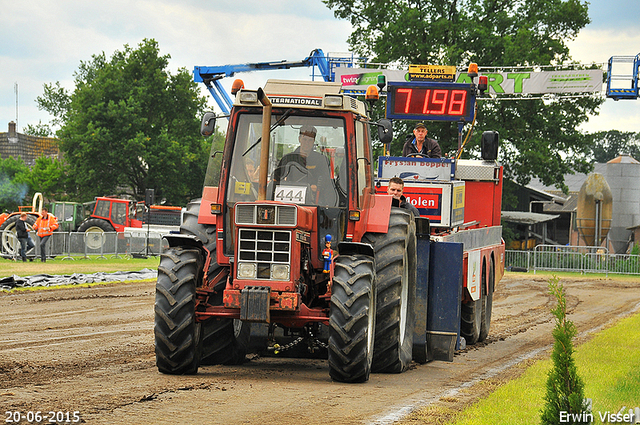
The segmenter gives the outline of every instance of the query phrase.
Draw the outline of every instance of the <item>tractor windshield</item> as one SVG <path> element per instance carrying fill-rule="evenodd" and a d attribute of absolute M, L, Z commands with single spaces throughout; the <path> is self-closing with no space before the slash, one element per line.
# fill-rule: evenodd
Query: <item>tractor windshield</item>
<path fill-rule="evenodd" d="M 298 204 L 331 207 L 346 206 L 346 192 L 345 133 L 344 120 L 339 118 L 298 116 L 292 115 L 283 120 L 271 133 L 268 165 L 267 199 Z M 239 119 L 227 189 L 227 201 L 229 209 L 237 202 L 256 201 L 258 196 L 258 184 L 260 168 L 261 143 L 256 143 L 262 135 L 262 115 L 244 114 Z M 282 116 L 273 114 L 272 125 Z"/>

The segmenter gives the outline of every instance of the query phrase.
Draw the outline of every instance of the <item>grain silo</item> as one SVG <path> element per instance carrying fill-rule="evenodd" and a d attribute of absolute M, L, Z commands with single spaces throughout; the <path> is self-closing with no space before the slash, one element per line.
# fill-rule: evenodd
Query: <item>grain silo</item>
<path fill-rule="evenodd" d="M 629 228 L 640 225 L 640 162 L 628 155 L 622 155 L 606 163 L 605 177 L 610 187 L 613 199 L 613 206 L 611 226 L 608 237 L 610 242 L 609 247 L 613 252 L 620 253 L 625 253 L 629 243 L 630 236 L 632 232 Z"/>
<path fill-rule="evenodd" d="M 580 237 L 586 246 L 600 246 L 610 230 L 612 221 L 613 202 L 612 193 L 606 179 L 601 174 L 593 173 L 588 175 L 581 188 L 578 195 L 577 211 L 576 216 L 576 224 Z"/>

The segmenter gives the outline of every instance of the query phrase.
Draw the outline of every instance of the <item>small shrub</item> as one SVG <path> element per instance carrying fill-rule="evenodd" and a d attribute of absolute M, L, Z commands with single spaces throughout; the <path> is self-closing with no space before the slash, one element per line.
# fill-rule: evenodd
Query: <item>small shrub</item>
<path fill-rule="evenodd" d="M 556 325 L 553 331 L 554 343 L 551 359 L 553 363 L 552 369 L 549 371 L 546 385 L 545 406 L 542 411 L 541 424 L 545 425 L 568 424 L 582 424 L 591 423 L 593 419 L 590 409 L 584 397 L 584 383 L 578 374 L 573 357 L 573 346 L 572 341 L 577 332 L 575 325 L 566 316 L 566 298 L 564 289 L 557 276 L 553 276 L 549 281 L 549 292 L 557 299 L 557 305 L 551 310 L 556 319 Z"/>

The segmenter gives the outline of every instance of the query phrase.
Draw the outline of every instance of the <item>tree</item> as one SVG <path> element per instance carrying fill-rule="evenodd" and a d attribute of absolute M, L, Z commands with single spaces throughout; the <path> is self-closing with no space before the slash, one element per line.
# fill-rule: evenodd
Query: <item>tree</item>
<path fill-rule="evenodd" d="M 640 133 L 628 132 L 622 132 L 615 130 L 591 133 L 591 141 L 593 160 L 596 162 L 605 163 L 623 154 L 627 154 L 640 161 Z"/>
<path fill-rule="evenodd" d="M 572 339 L 578 334 L 575 325 L 566 317 L 567 313 L 566 296 L 563 285 L 559 283 L 559 278 L 555 276 L 548 281 L 549 293 L 556 298 L 557 304 L 552 310 L 556 323 L 553 333 L 554 340 L 553 351 L 551 356 L 553 363 L 552 369 L 549 371 L 546 385 L 545 406 L 541 413 L 541 424 L 552 425 L 563 423 L 580 424 L 592 423 L 592 416 L 589 405 L 584 396 L 584 384 L 582 379 L 578 374 L 573 355 L 574 351 Z M 568 421 L 561 420 L 561 412 L 565 413 L 569 419 Z"/>
<path fill-rule="evenodd" d="M 29 135 L 40 137 L 50 137 L 53 135 L 53 131 L 51 130 L 50 126 L 39 121 L 39 123 L 34 126 L 30 124 L 23 128 L 23 133 Z"/>
<path fill-rule="evenodd" d="M 516 67 L 533 70 L 534 66 L 558 65 L 571 60 L 566 42 L 575 38 L 581 28 L 588 24 L 588 2 L 579 0 L 540 0 L 520 1 L 498 0 L 395 0 L 390 2 L 379 0 L 322 0 L 338 18 L 350 20 L 354 30 L 348 40 L 352 50 L 360 55 L 371 57 L 373 62 L 392 63 L 405 67 L 411 64 L 454 65 L 464 69 L 471 61 L 483 66 Z M 585 158 L 589 152 L 589 139 L 576 129 L 588 116 L 596 112 L 603 99 L 586 97 L 582 98 L 544 100 L 538 99 L 500 101 L 480 101 L 475 133 L 469 146 L 475 147 L 476 152 L 466 152 L 467 156 L 477 155 L 477 148 L 482 130 L 497 130 L 501 138 L 500 161 L 505 165 L 505 177 L 526 185 L 535 175 L 546 185 L 556 185 L 566 190 L 563 175 L 572 172 L 588 172 L 592 164 Z M 429 137 L 436 136 L 444 152 L 456 152 L 458 141 L 456 126 L 448 123 L 429 124 Z M 404 137 L 412 127 L 405 124 L 391 147 L 397 152 Z"/>
<path fill-rule="evenodd" d="M 44 95 L 38 98 L 38 105 L 52 114 L 62 127 L 56 132 L 61 141 L 61 148 L 76 190 L 81 199 L 111 194 L 128 195 L 143 200 L 146 188 L 155 188 L 156 198 L 172 204 L 185 204 L 191 198 L 200 196 L 210 147 L 199 134 L 200 117 L 206 101 L 199 93 L 190 73 L 182 67 L 174 76 L 166 70 L 170 56 L 160 55 L 157 41 L 145 39 L 134 49 L 126 45 L 122 51 L 116 51 L 109 60 L 104 53 L 93 55 L 91 61 L 81 63 L 74 75 L 75 88 L 70 95 L 58 84 L 46 85 Z"/>
<path fill-rule="evenodd" d="M 54 200 L 61 201 L 67 200 L 67 174 L 64 163 L 58 159 L 43 156 L 37 158 L 34 165 L 28 173 L 26 173 L 24 178 L 32 192 L 41 192 L 46 202 Z"/>
<path fill-rule="evenodd" d="M 28 189 L 28 185 L 25 180 L 25 176 L 28 174 L 29 170 L 20 157 L 17 159 L 10 157 L 4 160 L 0 158 L 0 211 L 17 211 L 18 206 L 22 205 L 27 195 Z"/>

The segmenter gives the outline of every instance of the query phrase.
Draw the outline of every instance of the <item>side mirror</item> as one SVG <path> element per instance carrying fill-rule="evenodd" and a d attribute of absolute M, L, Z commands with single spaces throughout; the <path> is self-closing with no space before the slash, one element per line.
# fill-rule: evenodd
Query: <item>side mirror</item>
<path fill-rule="evenodd" d="M 490 161 L 495 161 L 498 155 L 499 133 L 495 131 L 486 131 L 482 133 L 481 144 L 481 156 L 483 160 Z"/>
<path fill-rule="evenodd" d="M 386 119 L 382 119 L 377 122 L 378 128 L 378 136 L 380 140 L 383 144 L 389 144 L 393 139 L 393 133 L 392 124 L 390 120 Z"/>
<path fill-rule="evenodd" d="M 215 113 L 211 112 L 206 112 L 203 116 L 201 126 L 201 135 L 207 137 L 213 134 L 215 130 L 216 117 Z"/>

